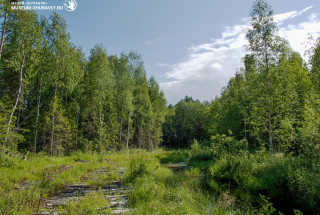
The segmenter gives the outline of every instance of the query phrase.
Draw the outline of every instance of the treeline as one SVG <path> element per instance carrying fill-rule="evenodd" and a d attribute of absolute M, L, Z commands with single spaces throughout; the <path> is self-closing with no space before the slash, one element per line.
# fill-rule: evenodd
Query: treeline
<path fill-rule="evenodd" d="M 251 14 L 251 28 L 247 31 L 248 49 L 249 53 L 243 58 L 244 67 L 239 70 L 222 91 L 220 96 L 215 98 L 212 102 L 199 103 L 188 96 L 172 107 L 171 105 L 164 126 L 164 139 L 167 147 L 189 147 L 193 140 L 202 141 L 209 140 L 217 135 L 232 136 L 239 140 L 246 140 L 248 144 L 248 149 L 254 150 L 264 148 L 271 151 L 281 151 L 299 153 L 307 152 L 311 154 L 319 150 L 320 136 L 320 83 L 320 37 L 310 52 L 310 62 L 305 63 L 299 54 L 293 51 L 287 41 L 277 35 L 277 27 L 272 17 L 273 12 L 268 4 L 261 0 L 255 2 Z"/>
<path fill-rule="evenodd" d="M 136 147 L 150 149 L 154 148 L 160 143 L 162 134 L 161 127 L 165 117 L 167 108 L 164 95 L 155 79 L 147 80 L 146 73 L 141 56 L 134 52 L 118 56 L 112 55 L 108 56 L 105 49 L 99 44 L 92 49 L 88 60 L 80 48 L 71 43 L 65 20 L 54 12 L 49 18 L 43 17 L 39 18 L 37 13 L 29 11 L 10 11 L 9 1 L 2 5 L 1 12 L 3 17 L 2 30 L 0 69 L 0 147 L 4 150 L 10 150 L 31 151 L 35 152 L 44 151 L 52 155 L 67 154 L 74 150 L 115 150 L 123 148 Z"/>

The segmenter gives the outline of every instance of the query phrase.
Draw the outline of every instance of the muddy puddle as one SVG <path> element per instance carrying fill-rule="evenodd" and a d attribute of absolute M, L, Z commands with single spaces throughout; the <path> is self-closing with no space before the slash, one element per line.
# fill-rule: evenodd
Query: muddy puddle
<path fill-rule="evenodd" d="M 171 169 L 175 171 L 181 171 L 185 170 L 188 166 L 186 162 L 177 162 L 179 163 L 175 163 L 163 164 L 163 166 L 164 166 Z"/>

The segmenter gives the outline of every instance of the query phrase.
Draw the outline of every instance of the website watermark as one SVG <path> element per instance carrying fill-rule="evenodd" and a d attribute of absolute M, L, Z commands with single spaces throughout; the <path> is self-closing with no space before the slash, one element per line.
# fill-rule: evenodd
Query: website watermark
<path fill-rule="evenodd" d="M 76 10 L 77 8 L 77 1 L 75 0 L 65 0 L 63 4 L 57 5 L 59 4 L 54 4 L 50 3 L 47 1 L 31 1 L 11 2 L 11 9 L 14 10 L 30 10 L 53 11 L 60 11 L 64 10 L 69 11 L 71 12 Z"/>

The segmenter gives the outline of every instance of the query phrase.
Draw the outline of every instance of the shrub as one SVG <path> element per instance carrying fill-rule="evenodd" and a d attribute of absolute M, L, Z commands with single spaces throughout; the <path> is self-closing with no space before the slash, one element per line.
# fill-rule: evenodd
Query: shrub
<path fill-rule="evenodd" d="M 211 180 L 210 184 L 211 188 L 221 193 L 228 189 L 232 189 L 239 199 L 247 203 L 260 204 L 258 200 L 259 194 L 265 195 L 271 199 L 279 209 L 287 210 L 295 208 L 301 209 L 303 212 L 312 213 L 319 213 L 320 209 L 320 192 L 320 174 L 316 165 L 310 165 L 309 161 L 302 158 L 290 155 L 286 155 L 282 153 L 271 154 L 264 150 L 251 154 L 236 155 L 228 154 L 222 157 L 210 168 Z"/>
<path fill-rule="evenodd" d="M 217 134 L 217 135 L 211 137 L 210 139 L 212 143 L 211 144 L 214 156 L 217 157 L 226 153 L 229 154 L 234 154 L 239 153 L 246 150 L 248 145 L 247 140 L 244 139 L 239 141 L 235 139 L 235 138 L 231 136 L 221 135 Z"/>
<path fill-rule="evenodd" d="M 127 169 L 125 179 L 126 183 L 132 183 L 134 182 L 136 178 L 143 176 L 147 171 L 147 167 L 144 159 L 143 156 L 133 157 L 129 164 L 128 171 Z"/>
<path fill-rule="evenodd" d="M 320 214 L 320 192 L 319 194 L 320 186 L 320 174 L 317 166 L 311 166 L 307 167 L 305 166 L 301 166 L 296 169 L 289 172 L 289 177 L 290 181 L 289 185 L 290 191 L 294 194 L 294 198 L 295 202 L 299 205 L 301 209 L 305 210 L 308 213 L 313 213 Z"/>
<path fill-rule="evenodd" d="M 203 146 L 202 146 L 195 140 L 194 140 L 191 146 L 191 149 L 189 153 L 189 157 L 188 162 L 190 163 L 195 162 L 208 161 L 213 160 L 213 156 L 212 151 L 209 147 Z"/>
<path fill-rule="evenodd" d="M 12 150 L 8 150 L 7 148 L 0 146 L 0 167 L 12 167 L 22 158 L 21 154 L 16 151 Z"/>

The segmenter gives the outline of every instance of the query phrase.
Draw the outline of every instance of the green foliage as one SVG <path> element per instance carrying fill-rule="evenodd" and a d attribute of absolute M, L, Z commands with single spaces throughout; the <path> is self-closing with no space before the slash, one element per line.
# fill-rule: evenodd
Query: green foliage
<path fill-rule="evenodd" d="M 290 181 L 290 190 L 294 195 L 295 202 L 301 207 L 301 211 L 305 211 L 311 213 L 319 213 L 320 209 L 319 203 L 320 199 L 319 191 L 320 187 L 320 179 L 319 181 L 320 173 L 318 167 L 319 164 L 313 164 L 312 166 L 304 165 L 294 171 L 291 171 L 289 175 Z"/>
<path fill-rule="evenodd" d="M 219 157 L 222 155 L 227 154 L 235 154 L 242 153 L 247 149 L 248 145 L 246 140 L 244 139 L 239 141 L 235 139 L 235 138 L 231 136 L 221 135 L 217 134 L 219 135 L 212 136 L 210 140 L 211 140 L 212 144 L 211 142 L 212 149 L 214 156 Z"/>
<path fill-rule="evenodd" d="M 268 196 L 272 202 L 276 202 L 279 208 L 285 210 L 294 207 L 306 212 L 315 212 L 319 210 L 317 203 L 320 197 L 316 190 L 319 189 L 319 171 L 315 169 L 315 166 L 309 166 L 308 162 L 303 158 L 286 155 L 279 153 L 271 155 L 265 151 L 259 151 L 253 154 L 235 155 L 226 155 L 220 158 L 210 169 L 212 180 L 209 185 L 218 192 L 222 192 L 226 189 L 231 189 L 240 199 L 248 204 L 260 204 L 257 194 L 262 194 Z"/>
<path fill-rule="evenodd" d="M 154 143 L 152 139 L 153 135 L 152 134 L 152 125 L 154 122 L 154 114 L 152 104 L 150 99 L 148 82 L 146 77 L 146 73 L 143 66 L 143 62 L 141 61 L 141 57 L 136 53 L 131 52 L 129 55 L 129 59 L 131 60 L 131 69 L 133 72 L 134 88 L 132 101 L 134 105 L 133 117 L 134 137 L 134 143 L 136 143 L 139 149 L 143 148 L 152 149 L 154 148 Z"/>
<path fill-rule="evenodd" d="M 166 121 L 163 126 L 164 132 L 164 140 L 165 146 L 170 147 L 177 147 L 184 148 L 189 147 L 193 140 L 201 141 L 207 137 L 205 129 L 205 112 L 207 107 L 206 103 L 202 104 L 197 100 L 196 102 L 191 98 L 186 96 L 186 97 L 176 104 L 169 112 L 167 116 Z"/>
<path fill-rule="evenodd" d="M 53 155 L 63 155 L 65 151 L 70 150 L 72 146 L 71 135 L 71 128 L 67 118 L 64 115 L 64 111 L 61 105 L 61 101 L 58 99 L 56 99 L 51 102 L 48 113 L 45 116 L 44 121 L 45 125 L 43 128 L 43 139 L 46 140 L 44 145 L 45 151 L 49 152 Z"/>
<path fill-rule="evenodd" d="M 267 215 L 275 214 L 276 213 L 276 209 L 271 205 L 273 204 L 269 202 L 270 198 L 268 198 L 262 195 L 260 195 L 261 201 L 261 203 L 260 203 L 262 207 L 261 208 L 258 213 L 260 214 Z"/>
<path fill-rule="evenodd" d="M 0 146 L 0 167 L 14 167 L 21 157 L 22 155 L 16 151 L 11 149 L 10 150 L 3 146 Z"/>
<path fill-rule="evenodd" d="M 320 139 L 320 126 L 319 122 L 320 118 L 320 111 L 319 106 L 320 102 L 319 97 L 316 96 L 309 98 L 306 103 L 303 115 L 304 119 L 304 120 L 301 127 L 299 131 L 300 131 L 301 139 L 302 143 L 299 148 L 300 152 L 306 156 L 308 158 L 312 160 L 319 160 L 320 152 L 320 147 L 319 143 Z"/>
<path fill-rule="evenodd" d="M 127 171 L 127 175 L 125 179 L 126 182 L 129 183 L 133 183 L 136 178 L 139 177 L 140 177 L 147 173 L 147 167 L 143 155 L 139 156 L 135 156 L 130 162 L 129 166 L 129 170 Z"/>
<path fill-rule="evenodd" d="M 159 161 L 155 161 L 150 154 L 144 158 L 144 164 L 148 170 L 134 179 L 134 190 L 129 195 L 129 204 L 130 208 L 135 208 L 134 213 L 141 214 L 206 214 L 215 211 L 221 210 L 221 215 L 225 210 L 216 208 L 215 198 L 211 198 L 208 193 L 201 190 L 200 178 L 196 176 L 199 175 L 199 170 L 190 171 L 187 175 L 182 175 L 174 174 L 173 171 L 159 165 Z M 161 152 L 160 155 L 164 155 Z"/>
<path fill-rule="evenodd" d="M 84 77 L 83 88 L 83 96 L 81 100 L 81 109 L 83 110 L 81 116 L 81 129 L 84 138 L 94 143 L 94 148 L 101 151 L 108 150 L 116 147 L 115 145 L 117 136 L 118 126 L 116 118 L 114 101 L 115 103 L 115 93 L 113 88 L 115 84 L 114 75 L 109 64 L 108 57 L 104 48 L 100 46 L 95 46 L 91 51 L 90 59 L 87 65 L 87 72 Z"/>
<path fill-rule="evenodd" d="M 110 65 L 114 72 L 116 81 L 116 95 L 118 99 L 115 99 L 116 111 L 118 116 L 119 122 L 119 142 L 121 147 L 125 140 L 126 147 L 129 148 L 130 132 L 130 128 L 132 125 L 132 119 L 133 111 L 134 107 L 132 102 L 133 92 L 133 81 L 131 72 L 128 67 L 128 60 L 129 62 L 128 56 L 122 53 L 120 59 L 116 56 L 111 56 Z"/>
<path fill-rule="evenodd" d="M 199 162 L 204 161 L 204 162 L 213 160 L 213 156 L 212 149 L 208 147 L 204 146 L 202 146 L 198 143 L 195 139 L 191 146 L 190 154 L 189 156 L 188 163 L 193 163 L 194 161 Z"/>
<path fill-rule="evenodd" d="M 10 114 L 12 106 L 9 103 L 8 98 L 4 97 L 3 100 L 4 101 L 0 100 L 0 148 L 4 148 L 0 150 L 2 150 L 6 151 L 7 150 L 11 151 L 14 153 L 17 149 L 18 144 L 24 141 L 24 136 L 16 130 L 12 129 L 14 128 L 14 124 L 16 121 L 16 117 L 13 117 L 12 122 L 10 126 L 8 124 L 8 117 Z M 11 132 L 7 135 L 7 133 L 8 125 Z M 6 146 L 4 141 L 6 136 L 8 137 L 7 141 Z"/>
<path fill-rule="evenodd" d="M 40 200 L 57 192 L 67 183 L 79 183 L 84 180 L 95 187 L 101 186 L 108 180 L 118 180 L 120 176 L 99 174 L 86 178 L 87 172 L 92 172 L 97 168 L 107 167 L 114 171 L 116 165 L 109 165 L 106 156 L 127 168 L 124 181 L 135 186 L 130 198 L 130 206 L 136 208 L 138 214 L 151 214 L 155 213 L 174 214 L 240 213 L 236 205 L 240 204 L 251 214 L 275 214 L 275 208 L 287 207 L 286 201 L 298 208 L 294 213 L 320 213 L 319 203 L 320 175 L 319 169 L 320 148 L 319 47 L 319 38 L 310 52 L 310 69 L 306 66 L 302 58 L 290 48 L 289 44 L 277 35 L 277 27 L 272 17 L 273 11 L 266 1 L 258 0 L 253 3 L 251 14 L 251 27 L 247 32 L 249 54 L 243 58 L 244 65 L 229 82 L 220 95 L 211 102 L 200 102 L 187 96 L 175 105 L 167 107 L 167 100 L 153 76 L 148 80 L 141 56 L 134 52 L 109 57 L 106 50 L 98 44 L 92 50 L 88 60 L 82 50 L 71 43 L 65 20 L 55 12 L 48 18 L 39 18 L 35 12 L 9 10 L 7 2 L 1 1 L 0 13 L 8 18 L 0 62 L 0 169 L 0 213 L 24 214 L 35 214 Z M 65 208 L 66 214 L 97 214 L 105 201 L 99 192 L 78 202 L 71 203 Z M 131 153 L 128 149 L 134 147 L 153 150 L 160 145 L 172 148 L 191 148 L 187 150 L 147 153 L 143 151 Z M 187 162 L 190 168 L 177 174 L 159 164 L 164 163 Z M 26 152 L 32 150 L 36 152 L 42 150 L 53 155 L 72 155 L 69 157 L 48 157 L 41 153 L 37 155 L 26 154 L 25 161 L 17 150 Z M 126 148 L 129 154 L 104 154 L 103 152 Z M 84 154 L 76 150 L 101 152 Z M 67 164 L 74 166 L 66 170 Z"/>
<path fill-rule="evenodd" d="M 152 148 L 159 145 L 162 140 L 162 124 L 164 123 L 165 117 L 167 113 L 167 108 L 166 106 L 167 102 L 163 92 L 160 88 L 154 77 L 151 77 L 148 83 L 149 87 L 149 95 L 152 107 L 153 112 L 152 129 L 151 134 L 152 132 Z"/>
<path fill-rule="evenodd" d="M 29 215 L 35 214 L 36 210 L 34 206 L 38 204 L 38 200 L 40 196 L 40 190 L 36 188 L 25 188 L 27 189 L 23 189 L 19 192 L 8 192 L 6 198 L 1 198 L 0 201 L 0 213 L 3 214 L 31 214 Z"/>
<path fill-rule="evenodd" d="M 172 163 L 185 162 L 188 157 L 189 156 L 188 151 L 180 149 L 181 150 L 177 150 L 167 151 L 159 156 L 160 162 L 163 164 Z"/>
<path fill-rule="evenodd" d="M 65 189 L 65 186 L 75 184 L 90 184 L 96 186 L 106 185 L 109 181 L 120 180 L 119 174 L 102 177 L 102 174 L 98 175 L 93 171 L 104 169 L 111 172 L 119 171 L 118 166 L 128 166 L 127 153 L 100 154 L 94 153 L 83 154 L 81 151 L 65 157 L 48 156 L 44 153 L 32 154 L 22 157 L 22 155 L 16 154 L 15 157 L 11 154 L 10 161 L 2 162 L 0 166 L 1 171 L 0 178 L 0 214 L 36 214 L 43 210 L 43 201 L 50 198 Z M 107 205 L 107 200 L 99 191 L 85 196 L 82 200 L 74 202 L 70 202 L 66 207 L 60 208 L 61 214 L 97 214 L 101 212 L 97 210 Z M 102 209 L 101 213 L 105 213 L 107 211 Z M 5 158 L 1 153 L 1 158 Z"/>
<path fill-rule="evenodd" d="M 313 79 L 317 87 L 317 89 L 319 89 L 320 83 L 320 38 L 318 38 L 315 43 L 314 47 L 312 47 L 310 51 L 311 51 L 311 56 L 310 61 L 311 67 L 312 65 L 311 71 L 313 75 Z"/>
<path fill-rule="evenodd" d="M 156 149 L 162 140 L 162 133 L 161 128 L 167 111 L 166 100 L 155 79 L 151 78 L 148 84 L 141 56 L 136 53 L 132 52 L 127 55 L 121 54 L 120 60 L 117 56 L 108 56 L 105 49 L 99 44 L 94 47 L 88 60 L 82 50 L 71 43 L 66 22 L 61 16 L 56 13 L 51 14 L 49 18 L 43 17 L 40 20 L 35 12 L 23 11 L 11 11 L 2 6 L 0 11 L 8 16 L 7 29 L 0 61 L 0 144 L 5 145 L 11 150 L 32 151 L 37 152 L 44 150 L 53 154 L 67 154 L 76 149 L 102 151 L 119 150 L 126 146 Z"/>
<path fill-rule="evenodd" d="M 106 214 L 105 210 L 101 210 L 99 209 L 105 207 L 108 202 L 103 194 L 103 193 L 98 192 L 94 192 L 87 195 L 82 199 L 78 201 L 74 201 L 68 202 L 67 206 L 64 208 L 64 212 L 62 214 L 68 215 L 68 214 L 72 215 L 85 214 L 91 215 Z"/>

